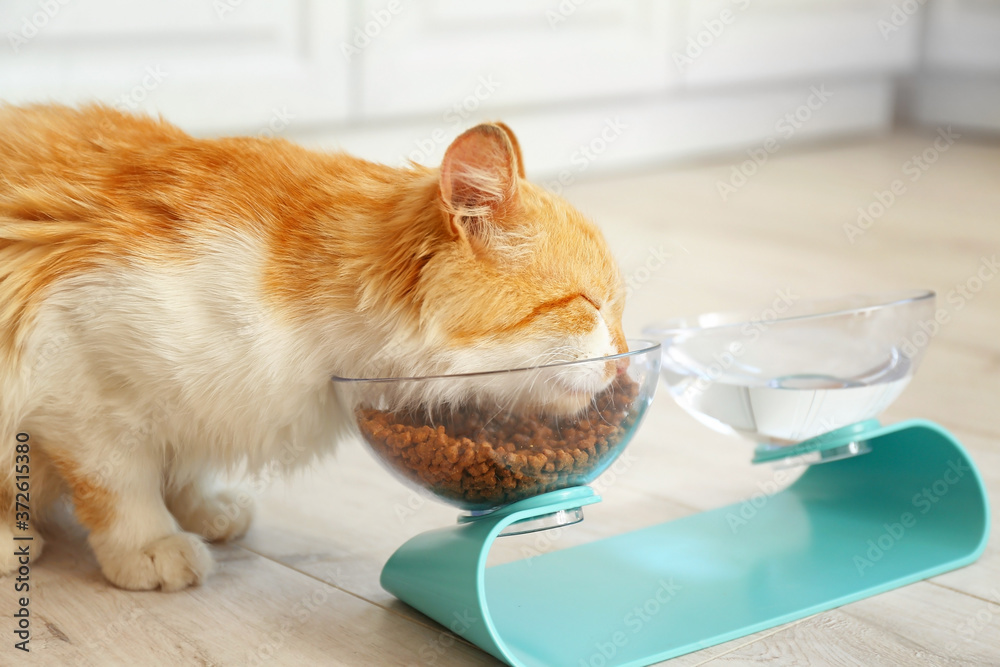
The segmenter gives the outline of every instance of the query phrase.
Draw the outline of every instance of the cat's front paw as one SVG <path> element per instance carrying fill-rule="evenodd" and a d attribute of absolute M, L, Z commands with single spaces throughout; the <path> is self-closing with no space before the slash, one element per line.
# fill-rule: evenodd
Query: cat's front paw
<path fill-rule="evenodd" d="M 199 536 L 189 533 L 175 533 L 148 543 L 140 549 L 119 554 L 98 554 L 104 575 L 117 586 L 131 590 L 153 590 L 158 588 L 166 592 L 178 591 L 192 585 L 200 584 L 213 568 L 213 560 L 206 545 Z"/>
<path fill-rule="evenodd" d="M 170 509 L 183 529 L 200 535 L 209 542 L 218 542 L 236 539 L 244 535 L 250 526 L 254 512 L 253 498 L 245 491 L 235 489 L 218 491 L 210 494 L 202 494 L 196 489 L 189 487 L 183 491 L 184 498 L 174 498 L 170 505 Z"/>

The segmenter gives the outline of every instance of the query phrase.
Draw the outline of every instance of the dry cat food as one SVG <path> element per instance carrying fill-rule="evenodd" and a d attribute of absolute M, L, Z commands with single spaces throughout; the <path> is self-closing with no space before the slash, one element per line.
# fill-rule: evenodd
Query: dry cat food
<path fill-rule="evenodd" d="M 515 415 L 494 415 L 492 411 L 474 407 L 460 408 L 445 414 L 415 417 L 409 413 L 359 408 L 356 415 L 361 432 L 381 457 L 406 477 L 469 509 L 483 509 L 581 483 L 602 463 L 633 426 L 637 412 L 631 406 L 639 391 L 638 383 L 621 373 L 614 382 L 596 397 L 586 412 L 574 418 Z"/>

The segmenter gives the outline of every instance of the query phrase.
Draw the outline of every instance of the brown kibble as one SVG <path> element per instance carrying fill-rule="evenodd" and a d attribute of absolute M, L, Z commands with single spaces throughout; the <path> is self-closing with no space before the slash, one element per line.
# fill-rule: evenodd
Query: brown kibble
<path fill-rule="evenodd" d="M 639 385 L 626 375 L 622 375 L 593 401 L 591 407 L 576 420 L 523 415 L 493 416 L 486 420 L 474 407 L 457 408 L 452 412 L 431 415 L 387 412 L 359 407 L 356 414 L 361 432 L 383 460 L 405 477 L 429 487 L 440 496 L 454 500 L 471 509 L 483 509 L 582 483 L 632 424 L 628 422 L 630 406 L 638 394 Z"/>
<path fill-rule="evenodd" d="M 570 469 L 574 462 L 573 456 L 560 448 L 556 453 L 555 459 L 556 469 L 561 471 Z"/>

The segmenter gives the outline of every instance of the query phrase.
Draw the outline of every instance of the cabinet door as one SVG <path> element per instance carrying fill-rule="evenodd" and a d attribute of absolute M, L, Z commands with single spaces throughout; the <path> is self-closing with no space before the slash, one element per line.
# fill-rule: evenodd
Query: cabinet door
<path fill-rule="evenodd" d="M 548 0 L 508 0 L 504 2 L 472 3 L 462 0 L 389 1 L 367 0 L 352 30 L 352 42 L 361 70 L 361 115 L 371 117 L 418 113 L 439 115 L 483 108 L 599 98 L 665 90 L 678 79 L 666 59 L 672 22 L 668 19 L 678 2 L 650 0 Z"/>
<path fill-rule="evenodd" d="M 926 48 L 925 65 L 932 70 L 961 70 L 967 73 L 990 71 L 994 73 L 1000 72 L 1000 0 L 938 0 L 928 7 L 929 14 L 926 35 Z"/>
<path fill-rule="evenodd" d="M 892 72 L 911 67 L 917 60 L 920 16 L 893 9 L 901 0 L 688 0 L 689 16 L 681 50 L 671 55 L 676 67 L 682 71 L 686 85 L 696 86 L 795 78 L 815 79 L 820 76 Z M 912 0 L 916 9 L 919 0 Z"/>
<path fill-rule="evenodd" d="M 911 84 L 910 113 L 919 122 L 929 125 L 950 125 L 995 133 L 1000 131 L 1000 17 L 1000 0 L 938 0 L 928 6 L 925 54 L 922 71 Z"/>
<path fill-rule="evenodd" d="M 289 123 L 339 120 L 347 117 L 348 64 L 337 48 L 349 29 L 345 3 L 304 0 L 57 0 L 4 0 L 5 9 L 0 15 L 0 31 L 5 43 L 0 48 L 0 98 L 7 102 L 50 101 L 76 103 L 98 99 L 125 108 L 158 112 L 188 129 L 203 131 L 236 130 L 279 130 Z"/>

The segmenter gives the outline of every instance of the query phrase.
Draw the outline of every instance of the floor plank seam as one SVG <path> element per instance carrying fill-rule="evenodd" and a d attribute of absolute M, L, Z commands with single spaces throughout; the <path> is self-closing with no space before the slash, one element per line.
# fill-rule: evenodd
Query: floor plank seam
<path fill-rule="evenodd" d="M 365 602 L 386 612 L 420 627 L 452 637 L 465 644 L 480 650 L 478 646 L 440 626 L 424 623 L 414 617 L 401 613 L 386 606 L 328 581 L 255 550 L 247 546 L 237 544 L 236 546 L 260 557 L 342 592 L 360 601 Z"/>
<path fill-rule="evenodd" d="M 707 659 L 702 662 L 697 663 L 692 667 L 700 667 L 734 652 L 792 628 L 821 614 L 814 614 L 814 615 L 784 624 L 776 628 L 774 628 L 762 635 L 738 645 L 729 650 L 724 651 Z"/>
<path fill-rule="evenodd" d="M 995 605 L 1000 605 L 1000 599 L 990 599 L 977 594 L 955 588 L 946 584 L 941 583 L 930 578 L 927 583 L 938 587 L 967 597 L 973 599 L 978 600 Z"/>

